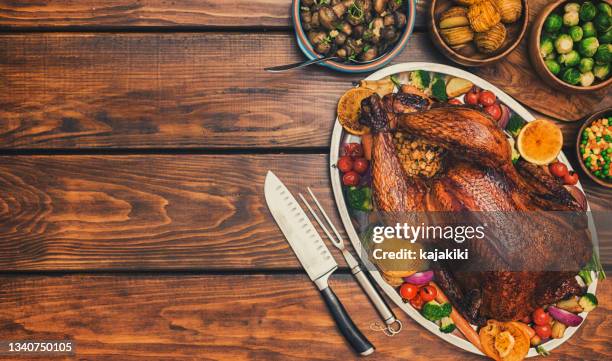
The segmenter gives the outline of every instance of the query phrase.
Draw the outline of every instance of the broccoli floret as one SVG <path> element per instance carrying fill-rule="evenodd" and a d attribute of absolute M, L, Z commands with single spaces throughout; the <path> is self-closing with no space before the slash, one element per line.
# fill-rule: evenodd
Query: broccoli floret
<path fill-rule="evenodd" d="M 589 312 L 596 308 L 598 304 L 598 301 L 595 295 L 591 293 L 586 293 L 586 294 L 582 296 L 578 302 L 585 312 Z"/>
<path fill-rule="evenodd" d="M 411 84 L 422 90 L 424 90 L 428 88 L 430 84 L 431 80 L 429 72 L 422 70 L 416 70 L 411 73 Z"/>
<path fill-rule="evenodd" d="M 372 193 L 370 187 L 360 187 L 362 188 L 354 187 L 348 187 L 348 203 L 351 208 L 356 210 L 365 211 L 370 211 L 373 209 L 372 202 Z"/>
<path fill-rule="evenodd" d="M 456 326 L 453 321 L 450 317 L 443 317 L 440 321 L 440 328 L 439 330 L 444 333 L 449 333 L 453 332 L 456 328 Z"/>
<path fill-rule="evenodd" d="M 545 356 L 549 356 L 550 354 L 551 353 L 542 346 L 543 345 L 538 345 L 536 348 L 537 353 L 540 355 Z"/>
<path fill-rule="evenodd" d="M 448 96 L 446 90 L 446 85 L 445 81 L 441 78 L 437 78 L 433 81 L 431 92 L 432 90 L 432 96 L 441 102 L 445 102 L 448 100 Z"/>
<path fill-rule="evenodd" d="M 507 125 L 506 126 L 506 130 L 511 133 L 514 137 L 518 137 L 519 132 L 526 123 L 521 117 L 515 114 L 510 117 L 510 118 Z"/>
<path fill-rule="evenodd" d="M 431 321 L 436 321 L 449 316 L 452 310 L 452 307 L 450 303 L 439 304 L 439 303 L 433 300 L 424 305 L 422 311 L 423 316 L 427 319 Z"/>

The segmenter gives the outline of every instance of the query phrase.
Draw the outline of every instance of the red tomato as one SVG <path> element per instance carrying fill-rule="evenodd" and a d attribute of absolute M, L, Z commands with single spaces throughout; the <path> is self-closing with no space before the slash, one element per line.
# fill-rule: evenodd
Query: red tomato
<path fill-rule="evenodd" d="M 346 186 L 357 186 L 359 183 L 360 178 L 359 174 L 354 171 L 350 171 L 346 173 L 345 173 L 342 178 L 343 184 Z"/>
<path fill-rule="evenodd" d="M 460 99 L 456 98 L 453 98 L 449 100 L 448 103 L 451 104 L 455 105 L 459 105 L 463 104 Z"/>
<path fill-rule="evenodd" d="M 554 176 L 562 178 L 566 176 L 568 173 L 568 169 L 566 165 L 562 163 L 557 161 L 558 162 L 551 163 L 549 166 L 549 170 Z"/>
<path fill-rule="evenodd" d="M 477 91 L 473 90 L 470 90 L 465 96 L 464 100 L 466 104 L 475 105 L 479 104 L 478 103 L 479 98 L 479 94 Z"/>
<path fill-rule="evenodd" d="M 533 320 L 533 322 L 537 325 L 546 325 L 550 324 L 551 320 L 551 318 L 549 314 L 545 312 L 543 308 L 539 308 L 534 311 L 532 316 Z"/>
<path fill-rule="evenodd" d="M 577 173 L 573 171 L 569 171 L 564 177 L 563 180 L 565 185 L 573 185 L 577 184 L 579 178 Z"/>
<path fill-rule="evenodd" d="M 534 329 L 536 333 L 536 335 L 540 337 L 542 339 L 546 339 L 551 337 L 552 330 L 550 324 L 545 324 L 547 325 L 535 325 Z"/>
<path fill-rule="evenodd" d="M 406 300 L 410 300 L 414 299 L 417 295 L 419 290 L 418 286 L 408 283 L 403 283 L 400 288 L 399 292 L 402 299 Z"/>
<path fill-rule="evenodd" d="M 492 104 L 494 105 L 486 106 L 484 109 L 484 111 L 492 117 L 496 121 L 500 119 L 502 114 L 501 107 L 497 104 Z"/>
<path fill-rule="evenodd" d="M 412 299 L 411 298 L 410 303 L 415 309 L 420 310 L 421 310 L 422 306 L 423 306 L 424 302 L 421 298 L 419 294 Z"/>
<path fill-rule="evenodd" d="M 353 164 L 353 168 L 357 173 L 362 174 L 366 172 L 368 168 L 369 162 L 364 158 L 356 158 Z"/>
<path fill-rule="evenodd" d="M 428 302 L 434 300 L 437 295 L 437 291 L 435 287 L 428 285 L 421 287 L 420 292 L 419 290 L 419 295 L 424 302 Z"/>
<path fill-rule="evenodd" d="M 490 91 L 486 90 L 480 93 L 479 98 L 479 103 L 486 107 L 489 106 L 494 105 L 496 101 L 496 97 L 494 93 Z"/>
<path fill-rule="evenodd" d="M 341 156 L 337 164 L 338 168 L 344 173 L 346 173 L 352 170 L 353 168 L 353 160 L 348 156 Z"/>
<path fill-rule="evenodd" d="M 363 155 L 363 149 L 360 143 L 346 143 L 344 146 L 344 155 L 352 157 L 362 157 Z"/>

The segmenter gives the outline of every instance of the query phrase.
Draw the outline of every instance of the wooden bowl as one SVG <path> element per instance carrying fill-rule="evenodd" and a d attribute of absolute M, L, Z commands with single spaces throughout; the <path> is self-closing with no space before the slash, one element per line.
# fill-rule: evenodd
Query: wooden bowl
<path fill-rule="evenodd" d="M 552 12 L 570 2 L 566 0 L 556 0 L 545 6 L 539 14 L 532 25 L 529 43 L 529 56 L 532 64 L 539 76 L 549 85 L 555 89 L 566 92 L 581 93 L 588 93 L 603 89 L 612 83 L 612 77 L 603 82 L 587 87 L 578 86 L 569 84 L 563 81 L 556 76 L 549 70 L 540 54 L 540 41 L 543 25 L 546 19 Z"/>
<path fill-rule="evenodd" d="M 588 118 L 581 127 L 577 135 L 576 146 L 576 150 L 577 154 L 578 162 L 583 171 L 587 174 L 589 178 L 598 184 L 608 188 L 612 188 L 612 183 L 608 182 L 596 177 L 585 165 L 580 151 L 580 145 L 582 134 L 586 127 L 587 127 L 596 120 L 601 118 L 608 117 L 612 116 L 612 106 L 602 110 L 595 113 Z"/>
<path fill-rule="evenodd" d="M 462 6 L 451 0 L 432 0 L 430 8 L 428 25 L 430 34 L 434 44 L 443 54 L 451 60 L 459 64 L 470 67 L 477 67 L 489 65 L 498 62 L 514 50 L 519 44 L 525 35 L 527 28 L 529 15 L 528 3 L 526 0 L 522 0 L 522 15 L 515 23 L 509 24 L 505 24 L 507 32 L 506 39 L 500 49 L 491 54 L 485 54 L 478 52 L 473 44 L 464 47 L 459 50 L 455 50 L 446 44 L 439 32 L 438 25 L 440 15 L 449 8 L 455 6 Z"/>

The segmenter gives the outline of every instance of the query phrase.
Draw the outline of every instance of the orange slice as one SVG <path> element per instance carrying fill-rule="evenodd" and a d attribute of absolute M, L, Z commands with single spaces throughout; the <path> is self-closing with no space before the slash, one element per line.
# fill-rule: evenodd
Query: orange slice
<path fill-rule="evenodd" d="M 524 359 L 529 351 L 530 343 L 529 337 L 521 328 L 517 326 L 515 322 L 507 322 L 503 323 L 493 320 L 489 320 L 486 325 L 480 329 L 479 334 L 484 353 L 491 358 L 498 361 L 520 361 Z"/>
<path fill-rule="evenodd" d="M 563 143 L 563 136 L 559 127 L 552 122 L 544 119 L 540 119 L 527 123 L 521 130 L 517 139 L 517 147 L 520 154 L 524 159 L 531 163 L 538 165 L 547 165 L 555 160 L 561 150 Z"/>
<path fill-rule="evenodd" d="M 369 133 L 369 128 L 360 124 L 359 121 L 359 117 L 361 109 L 361 101 L 375 93 L 373 90 L 364 88 L 353 88 L 346 92 L 339 100 L 337 109 L 338 119 L 340 123 L 347 132 L 356 135 L 363 135 Z"/>

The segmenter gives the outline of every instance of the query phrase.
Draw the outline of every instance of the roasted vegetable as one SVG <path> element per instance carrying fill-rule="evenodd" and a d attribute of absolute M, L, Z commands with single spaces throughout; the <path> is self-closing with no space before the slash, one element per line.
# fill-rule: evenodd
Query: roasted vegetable
<path fill-rule="evenodd" d="M 601 65 L 597 64 L 596 64 L 593 69 L 593 73 L 596 78 L 601 80 L 605 80 L 608 76 L 610 73 L 610 64 Z"/>
<path fill-rule="evenodd" d="M 578 302 L 585 312 L 590 312 L 598 306 L 598 301 L 595 295 L 591 293 L 586 293 L 586 294 L 582 296 Z"/>
<path fill-rule="evenodd" d="M 575 66 L 579 64 L 581 59 L 579 54 L 576 50 L 571 50 L 570 52 L 565 54 L 561 54 L 559 57 L 559 62 L 563 65 L 567 67 L 571 67 Z"/>
<path fill-rule="evenodd" d="M 546 309 L 554 319 L 564 324 L 565 325 L 575 327 L 579 325 L 583 321 L 582 317 L 554 306 L 550 306 Z"/>
<path fill-rule="evenodd" d="M 585 38 L 579 43 L 578 50 L 582 56 L 587 57 L 593 57 L 595 53 L 596 53 L 599 46 L 599 43 L 597 38 L 593 37 L 587 37 L 589 38 Z"/>
<path fill-rule="evenodd" d="M 364 211 L 370 211 L 373 209 L 372 202 L 372 195 L 370 187 L 349 187 L 347 192 L 348 194 L 348 203 L 351 208 L 355 210 Z"/>
<path fill-rule="evenodd" d="M 563 24 L 563 21 L 561 17 L 557 14 L 553 13 L 554 14 L 549 15 L 544 24 L 544 27 L 545 31 L 551 34 L 557 33 L 561 28 Z"/>
<path fill-rule="evenodd" d="M 449 317 L 443 317 L 440 321 L 440 328 L 439 330 L 444 333 L 449 333 L 453 332 L 456 328 L 456 326 L 452 319 Z"/>
<path fill-rule="evenodd" d="M 554 75 L 558 75 L 559 74 L 561 70 L 561 66 L 560 65 L 556 60 L 545 60 L 545 63 L 550 72 L 554 74 Z"/>
<path fill-rule="evenodd" d="M 526 121 L 516 114 L 513 114 L 510 118 L 506 127 L 506 130 L 509 132 L 516 138 L 520 132 L 520 131 L 526 123 Z"/>
<path fill-rule="evenodd" d="M 595 60 L 597 64 L 604 64 L 612 62 L 612 44 L 604 44 L 599 46 L 594 56 L 594 60 Z"/>
<path fill-rule="evenodd" d="M 598 9 L 600 13 L 603 13 L 607 15 L 608 16 L 612 16 L 612 8 L 608 3 L 601 1 L 597 6 Z"/>
<path fill-rule="evenodd" d="M 557 52 L 557 53 L 562 54 L 568 53 L 572 51 L 573 45 L 573 41 L 571 37 L 569 35 L 565 34 L 561 34 L 556 38 L 555 43 L 555 48 Z"/>
<path fill-rule="evenodd" d="M 548 37 L 549 36 L 545 36 L 541 38 L 540 47 L 540 55 L 544 58 L 551 54 L 555 51 L 553 42 L 552 38 Z"/>
<path fill-rule="evenodd" d="M 578 26 L 572 26 L 568 31 L 568 33 L 571 37 L 574 42 L 577 42 L 583 39 L 584 33 L 582 27 Z"/>
<path fill-rule="evenodd" d="M 521 0 L 494 0 L 495 4 L 500 12 L 502 22 L 508 24 L 516 22 L 520 18 L 522 11 L 522 4 Z"/>
<path fill-rule="evenodd" d="M 506 28 L 502 23 L 498 23 L 491 28 L 485 32 L 476 33 L 474 37 L 475 43 L 479 51 L 486 54 L 494 52 L 499 49 L 502 45 L 506 37 Z"/>
<path fill-rule="evenodd" d="M 448 101 L 448 96 L 447 94 L 445 81 L 441 78 L 435 78 L 432 85 L 431 92 L 432 92 L 432 96 L 439 101 L 444 102 Z"/>
<path fill-rule="evenodd" d="M 431 321 L 436 321 L 449 316 L 452 310 L 452 307 L 450 303 L 441 304 L 434 300 L 432 300 L 424 305 L 422 311 L 423 316 L 427 319 Z"/>
<path fill-rule="evenodd" d="M 580 82 L 581 86 L 586 87 L 590 86 L 594 83 L 595 79 L 594 74 L 590 71 L 588 72 L 582 73 L 580 77 Z"/>
<path fill-rule="evenodd" d="M 567 3 L 564 7 L 564 11 L 567 12 L 579 12 L 580 10 L 580 5 L 577 3 Z"/>
<path fill-rule="evenodd" d="M 440 33 L 443 38 L 448 45 L 452 47 L 464 44 L 469 42 L 474 39 L 474 31 L 468 26 L 459 27 L 446 29 L 440 29 Z"/>
<path fill-rule="evenodd" d="M 446 86 L 446 93 L 450 98 L 454 98 L 466 93 L 472 88 L 474 84 L 468 80 L 461 78 L 453 77 L 455 78 L 451 78 Z"/>
<path fill-rule="evenodd" d="M 572 85 L 577 85 L 580 81 L 581 74 L 577 69 L 573 68 L 566 68 L 562 73 L 562 80 Z"/>
<path fill-rule="evenodd" d="M 485 0 L 470 6 L 467 12 L 467 16 L 473 30 L 477 32 L 483 32 L 487 31 L 497 24 L 501 21 L 501 16 L 498 11 L 496 7 L 490 0 Z"/>
<path fill-rule="evenodd" d="M 552 325 L 552 329 L 551 336 L 553 339 L 557 339 L 562 338 L 567 327 L 566 325 L 558 321 L 554 321 Z"/>
<path fill-rule="evenodd" d="M 609 30 L 612 25 L 612 18 L 604 13 L 599 13 L 593 20 L 594 25 L 596 29 L 599 33 L 604 33 Z"/>
<path fill-rule="evenodd" d="M 600 44 L 608 44 L 612 43 L 612 29 L 610 29 L 599 37 L 599 39 L 598 39 Z"/>
<path fill-rule="evenodd" d="M 578 313 L 583 312 L 583 307 L 579 305 L 577 298 L 573 296 L 571 296 L 571 297 L 565 300 L 559 301 L 556 303 L 556 307 L 574 313 Z"/>
<path fill-rule="evenodd" d="M 563 25 L 569 27 L 573 26 L 578 25 L 580 19 L 579 18 L 579 14 L 576 12 L 571 11 L 573 12 L 566 12 L 563 16 Z"/>
<path fill-rule="evenodd" d="M 593 3 L 589 1 L 585 1 L 581 6 L 579 12 L 579 14 L 580 20 L 585 21 L 590 21 L 596 17 L 597 13 L 597 9 Z"/>
<path fill-rule="evenodd" d="M 469 25 L 469 21 L 467 17 L 467 13 L 465 8 L 461 7 L 452 7 L 440 15 L 439 29 L 442 29 L 460 27 Z"/>
<path fill-rule="evenodd" d="M 429 88 L 430 82 L 431 80 L 429 72 L 422 70 L 417 70 L 412 72 L 411 72 L 410 76 L 411 84 L 420 89 L 420 90 L 424 90 L 428 88 Z"/>
<path fill-rule="evenodd" d="M 597 32 L 592 22 L 587 22 L 582 25 L 583 34 L 583 38 L 591 37 L 595 37 L 597 36 Z"/>

